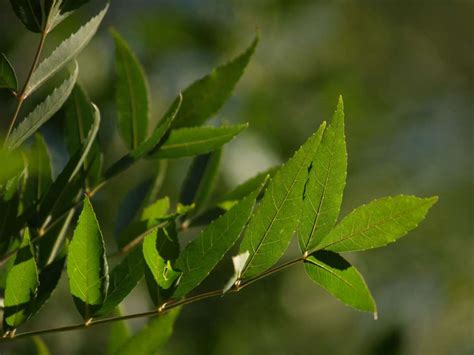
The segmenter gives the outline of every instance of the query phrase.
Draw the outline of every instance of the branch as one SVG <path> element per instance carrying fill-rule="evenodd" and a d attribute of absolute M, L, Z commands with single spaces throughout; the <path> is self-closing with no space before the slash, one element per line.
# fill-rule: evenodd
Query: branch
<path fill-rule="evenodd" d="M 186 305 L 207 299 L 224 295 L 223 290 L 220 289 L 184 298 L 180 300 L 170 301 L 163 303 L 158 309 L 144 312 L 121 316 L 110 317 L 101 319 L 86 321 L 88 322 L 67 326 L 29 331 L 16 334 L 14 330 L 10 332 L 6 332 L 0 342 L 7 342 L 22 338 L 29 337 L 36 335 L 79 330 L 92 327 L 97 325 L 119 321 L 145 317 L 158 316 L 162 315 L 174 308 Z M 268 270 L 260 275 L 246 281 L 242 281 L 238 280 L 233 287 L 227 293 L 235 293 L 259 280 L 283 270 L 295 264 L 305 260 L 306 255 L 291 260 L 272 269 Z"/>

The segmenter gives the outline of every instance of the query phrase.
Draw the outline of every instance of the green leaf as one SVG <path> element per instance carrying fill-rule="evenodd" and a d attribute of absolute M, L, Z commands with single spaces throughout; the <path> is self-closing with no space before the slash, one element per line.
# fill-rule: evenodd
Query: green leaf
<path fill-rule="evenodd" d="M 110 314 L 125 298 L 137 285 L 143 276 L 144 270 L 144 264 L 142 254 L 140 248 L 136 248 L 126 255 L 122 261 L 112 270 L 109 276 L 109 287 L 106 300 L 97 314 L 103 316 Z"/>
<path fill-rule="evenodd" d="M 48 189 L 52 182 L 52 176 L 50 159 L 46 143 L 43 137 L 37 132 L 34 137 L 35 138 L 29 158 L 29 175 L 24 194 L 23 200 L 26 208 L 39 202 Z"/>
<path fill-rule="evenodd" d="M 359 251 L 384 246 L 395 241 L 405 235 L 411 230 L 417 227 L 418 223 L 424 219 L 428 211 L 437 201 L 438 197 L 420 198 L 413 196 L 399 195 L 394 197 L 387 197 L 375 200 L 354 210 L 341 221 L 316 247 L 318 249 L 324 249 L 339 252 Z"/>
<path fill-rule="evenodd" d="M 70 94 L 76 81 L 78 73 L 78 66 L 76 62 L 71 75 L 58 87 L 24 119 L 12 133 L 5 142 L 6 147 L 11 150 L 17 148 L 37 130 L 59 110 Z"/>
<path fill-rule="evenodd" d="M 198 237 L 189 243 L 179 258 L 176 263 L 176 268 L 183 272 L 173 297 L 180 298 L 187 294 L 200 284 L 210 273 L 218 263 L 238 239 L 242 231 L 246 225 L 253 211 L 257 197 L 260 193 L 262 186 L 261 186 L 233 207 L 227 212 L 214 221 L 201 232 Z"/>
<path fill-rule="evenodd" d="M 39 220 L 44 221 L 49 220 L 55 215 L 61 214 L 71 203 L 75 199 L 83 185 L 84 174 L 77 174 L 82 170 L 83 164 L 88 155 L 97 136 L 101 119 L 99 110 L 94 106 L 95 112 L 94 123 L 90 129 L 87 137 L 83 144 L 69 160 L 65 167 L 50 187 L 42 200 L 40 204 Z"/>
<path fill-rule="evenodd" d="M 84 90 L 80 85 L 76 84 L 71 94 L 65 103 L 63 109 L 65 116 L 65 141 L 70 154 L 74 154 L 82 145 L 87 138 L 87 134 L 94 123 L 95 117 L 95 110 L 88 96 Z M 99 179 L 102 167 L 102 159 L 99 145 L 96 140 L 92 146 L 88 158 L 85 159 L 83 164 L 84 170 L 89 171 L 88 184 L 90 186 Z"/>
<path fill-rule="evenodd" d="M 28 229 L 25 229 L 22 242 L 16 256 L 14 264 L 7 276 L 6 286 L 4 300 L 4 327 L 8 329 L 14 329 L 26 321 L 31 315 L 31 307 L 34 301 L 38 287 L 38 275 L 29 233 Z"/>
<path fill-rule="evenodd" d="M 330 126 L 325 130 L 319 147 L 313 160 L 311 169 L 309 173 L 309 178 L 305 189 L 304 206 L 298 231 L 300 247 L 302 251 L 312 250 L 318 243 L 321 239 L 329 233 L 334 226 L 339 215 L 347 173 L 347 155 L 344 131 L 344 113 L 342 97 L 340 96 L 337 108 L 335 112 Z"/>
<path fill-rule="evenodd" d="M 314 253 L 305 260 L 304 264 L 307 275 L 317 284 L 322 287 L 339 300 L 347 305 L 359 310 L 373 313 L 376 318 L 377 311 L 375 302 L 362 276 L 355 267 L 338 254 L 327 251 L 319 251 Z"/>
<path fill-rule="evenodd" d="M 116 102 L 118 114 L 118 127 L 121 135 L 128 148 L 133 150 L 139 146 L 146 138 L 149 116 L 149 110 L 150 92 L 148 83 L 143 69 L 138 59 L 123 38 L 114 30 L 110 30 L 115 42 L 116 50 L 116 69 L 117 73 L 116 88 Z"/>
<path fill-rule="evenodd" d="M 213 152 L 205 155 L 201 155 L 194 158 L 182 187 L 180 200 L 183 204 L 188 205 L 195 204 L 195 208 L 192 212 L 193 215 L 199 214 L 208 202 L 218 176 L 218 170 L 222 152 L 221 148 Z"/>
<path fill-rule="evenodd" d="M 320 127 L 295 154 L 289 161 L 278 170 L 270 181 L 263 197 L 254 215 L 250 221 L 239 249 L 240 255 L 248 250 L 251 254 L 242 274 L 242 278 L 251 278 L 265 271 L 277 262 L 285 252 L 299 222 L 303 201 L 303 191 L 307 179 L 308 169 L 320 143 L 325 127 L 325 122 Z"/>
<path fill-rule="evenodd" d="M 112 355 L 119 351 L 120 349 L 130 336 L 130 330 L 126 322 L 127 321 L 117 321 L 110 324 L 109 329 L 109 333 L 107 339 L 107 348 L 106 355 Z M 121 316 L 122 314 L 120 307 L 117 307 L 114 313 L 114 316 Z"/>
<path fill-rule="evenodd" d="M 258 174 L 252 178 L 239 185 L 232 190 L 226 193 L 220 197 L 216 203 L 219 207 L 225 210 L 232 206 L 251 192 L 255 190 L 259 186 L 266 180 L 268 176 L 273 177 L 279 168 L 280 167 L 273 167 Z"/>
<path fill-rule="evenodd" d="M 108 4 L 101 12 L 63 42 L 53 51 L 51 55 L 41 62 L 33 73 L 25 92 L 25 97 L 28 96 L 55 74 L 68 63 L 72 61 L 82 50 L 89 42 L 96 32 L 100 24 L 108 9 Z"/>
<path fill-rule="evenodd" d="M 155 354 L 165 345 L 172 333 L 174 324 L 180 312 L 180 308 L 175 308 L 169 312 L 158 316 L 151 319 L 149 323 L 146 325 L 126 342 L 119 350 L 116 354 L 119 355 L 132 355 L 136 354 L 145 355 L 151 355 Z"/>
<path fill-rule="evenodd" d="M 174 128 L 194 126 L 198 126 L 202 124 L 220 109 L 232 92 L 237 82 L 242 75 L 253 53 L 258 42 L 258 38 L 255 39 L 246 51 L 225 65 L 215 68 L 211 73 L 197 81 L 184 90 L 183 95 L 183 104 L 173 124 Z"/>
<path fill-rule="evenodd" d="M 42 28 L 42 13 L 41 4 L 40 0 L 10 0 L 10 2 L 14 11 L 17 16 L 26 27 L 28 29 L 33 32 L 37 33 L 41 32 Z"/>
<path fill-rule="evenodd" d="M 205 154 L 215 150 L 219 148 L 247 128 L 249 124 L 239 124 L 241 125 L 214 127 L 198 127 L 177 129 L 171 131 L 169 137 L 157 151 L 150 157 L 160 159 L 173 159 L 198 155 Z"/>
<path fill-rule="evenodd" d="M 5 55 L 6 54 L 0 53 L 0 89 L 4 88 L 9 89 L 15 92 L 17 91 L 18 87 L 16 74 L 11 64 Z"/>
<path fill-rule="evenodd" d="M 63 12 L 70 12 L 75 10 L 82 6 L 90 1 L 91 0 L 63 0 L 61 6 L 62 13 Z"/>
<path fill-rule="evenodd" d="M 39 278 L 39 285 L 37 295 L 34 301 L 32 308 L 32 315 L 36 314 L 50 298 L 57 286 L 63 270 L 65 263 L 66 259 L 63 255 L 49 264 L 44 268 L 40 271 Z"/>
<path fill-rule="evenodd" d="M 105 247 L 101 231 L 91 204 L 87 196 L 86 196 L 81 214 L 71 242 L 70 242 L 67 260 L 67 271 L 69 278 L 70 291 L 73 296 L 76 306 L 85 320 L 91 319 L 102 305 L 105 299 L 107 292 L 108 279 L 107 272 L 107 262 L 105 256 Z"/>
<path fill-rule="evenodd" d="M 36 355 L 49 355 L 51 354 L 45 342 L 38 336 L 33 336 L 32 339 L 34 343 L 36 350 Z"/>
<path fill-rule="evenodd" d="M 166 227 L 162 228 L 156 229 L 146 235 L 143 242 L 143 253 L 146 263 L 156 282 L 162 289 L 169 289 L 174 283 L 180 273 L 173 269 L 173 265 L 179 255 L 180 246 L 178 241 L 176 227 L 174 223 L 170 222 Z"/>
<path fill-rule="evenodd" d="M 112 165 L 105 173 L 105 178 L 108 179 L 120 173 L 129 167 L 138 160 L 161 146 L 162 141 L 169 130 L 172 122 L 174 119 L 181 105 L 181 101 L 177 101 L 174 110 L 170 111 L 168 116 L 165 117 L 157 126 L 149 138 L 138 146 L 138 147 L 124 156 Z"/>

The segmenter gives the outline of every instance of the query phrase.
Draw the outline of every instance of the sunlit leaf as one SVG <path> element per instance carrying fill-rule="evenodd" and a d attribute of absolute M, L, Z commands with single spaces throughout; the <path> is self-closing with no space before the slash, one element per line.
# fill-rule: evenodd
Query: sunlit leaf
<path fill-rule="evenodd" d="M 11 64 L 5 55 L 6 54 L 0 53 L 0 89 L 4 88 L 12 90 L 16 92 L 18 88 L 17 79 L 16 74 Z"/>
<path fill-rule="evenodd" d="M 304 264 L 306 272 L 311 279 L 313 281 L 325 289 L 340 301 L 350 306 L 359 310 L 373 313 L 376 317 L 376 306 L 372 296 L 362 276 L 355 267 L 339 255 L 335 253 L 327 251 L 319 251 L 314 253 L 306 259 Z"/>
<path fill-rule="evenodd" d="M 148 83 L 143 69 L 138 59 L 129 46 L 117 31 L 111 30 L 115 42 L 116 50 L 115 54 L 116 58 L 115 62 L 117 74 L 117 80 L 115 81 L 116 91 L 116 101 L 118 117 L 118 127 L 121 135 L 128 148 L 132 150 L 138 147 L 146 139 L 149 116 L 149 108 L 150 92 Z"/>
<path fill-rule="evenodd" d="M 39 282 L 38 275 L 32 247 L 30 241 L 29 229 L 25 229 L 22 242 L 16 256 L 14 264 L 7 276 L 4 300 L 4 326 L 8 329 L 14 329 L 26 321 L 31 315 L 31 308 L 37 292 Z"/>
<path fill-rule="evenodd" d="M 261 187 L 260 187 L 243 199 L 223 215 L 214 221 L 200 233 L 198 237 L 188 244 L 176 263 L 176 268 L 183 272 L 174 295 L 175 298 L 179 298 L 185 295 L 199 285 L 210 273 L 238 239 L 240 235 L 247 223 L 253 211 L 257 196 L 260 194 Z"/>
<path fill-rule="evenodd" d="M 303 203 L 303 192 L 307 178 L 308 170 L 320 143 L 325 127 L 325 122 L 318 129 L 285 165 L 281 166 L 270 181 L 263 197 L 254 215 L 250 221 L 239 249 L 239 253 L 250 252 L 250 257 L 242 273 L 242 278 L 251 278 L 265 271 L 279 260 L 286 250 L 298 224 Z"/>
<path fill-rule="evenodd" d="M 420 198 L 413 196 L 399 195 L 392 197 L 387 197 L 376 200 L 357 208 L 345 217 L 342 220 L 326 237 L 322 239 L 316 247 L 316 249 L 324 249 L 339 252 L 359 251 L 384 246 L 397 240 L 405 235 L 411 230 L 417 227 L 418 223 L 424 219 L 428 211 L 437 201 L 438 197 Z"/>
<path fill-rule="evenodd" d="M 28 96 L 55 74 L 68 63 L 74 59 L 90 41 L 96 32 L 100 24 L 108 9 L 108 4 L 101 12 L 63 42 L 53 51 L 51 55 L 41 62 L 33 73 L 25 92 L 25 96 Z"/>
<path fill-rule="evenodd" d="M 6 147 L 11 150 L 12 150 L 18 147 L 36 131 L 59 110 L 69 96 L 73 88 L 77 78 L 78 72 L 78 66 L 75 62 L 74 68 L 70 76 L 58 87 L 24 119 L 21 122 L 8 138 L 5 143 Z"/>
<path fill-rule="evenodd" d="M 80 216 L 72 239 L 69 246 L 67 261 L 67 271 L 69 279 L 70 292 L 81 315 L 86 320 L 95 315 L 102 305 L 106 297 L 108 281 L 107 270 L 107 262 L 105 256 L 105 248 L 103 239 L 98 222 L 89 199 L 85 196 L 84 201 L 83 209 Z"/>
<path fill-rule="evenodd" d="M 237 280 L 240 279 L 243 270 L 245 266 L 250 255 L 249 251 L 247 251 L 243 253 L 232 257 L 232 260 L 234 268 L 234 273 L 233 275 L 226 284 L 223 289 L 223 293 L 225 293 L 229 291 L 234 285 Z"/>
<path fill-rule="evenodd" d="M 298 231 L 300 247 L 302 251 L 311 250 L 325 236 L 329 233 L 336 223 L 340 211 L 347 172 L 347 156 L 344 132 L 344 114 L 342 97 L 340 97 L 337 108 L 335 112 L 330 126 L 325 130 L 319 147 L 313 160 L 311 169 L 309 173 L 309 178 L 305 189 L 304 206 Z"/>
<path fill-rule="evenodd" d="M 215 150 L 219 148 L 247 128 L 248 124 L 239 124 L 241 125 L 214 127 L 198 127 L 177 129 L 171 131 L 169 137 L 157 151 L 151 155 L 152 158 L 165 159 L 173 159 L 198 155 L 205 154 Z"/>

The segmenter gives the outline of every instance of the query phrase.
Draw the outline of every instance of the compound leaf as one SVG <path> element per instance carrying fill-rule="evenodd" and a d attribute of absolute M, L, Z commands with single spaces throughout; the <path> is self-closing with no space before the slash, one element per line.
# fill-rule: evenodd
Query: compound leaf
<path fill-rule="evenodd" d="M 304 263 L 306 272 L 310 279 L 325 289 L 340 301 L 354 308 L 359 310 L 373 313 L 375 317 L 377 312 L 374 300 L 362 276 L 355 267 L 338 254 L 327 251 L 317 251 L 309 256 Z"/>
<path fill-rule="evenodd" d="M 344 114 L 342 96 L 340 98 L 330 126 L 326 128 L 319 147 L 313 160 L 311 169 L 309 173 L 309 178 L 305 190 L 305 194 L 301 219 L 298 232 L 301 251 L 311 250 L 334 226 L 337 220 L 342 202 L 343 192 L 346 180 L 347 170 L 347 156 L 344 132 Z"/>
<path fill-rule="evenodd" d="M 173 297 L 179 298 L 185 295 L 199 285 L 210 273 L 230 248 L 234 245 L 248 221 L 254 208 L 256 200 L 261 191 L 260 187 L 243 199 L 224 214 L 214 221 L 201 232 L 198 237 L 188 244 L 176 263 L 176 268 L 183 272 Z"/>
<path fill-rule="evenodd" d="M 258 40 L 257 36 L 246 51 L 228 63 L 214 69 L 211 73 L 197 81 L 184 90 L 183 94 L 183 104 L 173 124 L 174 128 L 194 126 L 198 126 L 202 124 L 220 109 L 232 92 L 237 82 L 242 75 L 249 61 L 255 50 Z"/>
<path fill-rule="evenodd" d="M 384 246 L 395 241 L 405 235 L 411 230 L 417 227 L 418 223 L 424 219 L 428 211 L 437 201 L 438 197 L 420 198 L 413 196 L 399 195 L 392 197 L 387 197 L 375 200 L 366 205 L 357 208 L 348 215 L 324 238 L 319 243 L 315 248 L 330 250 L 336 252 L 340 252 L 359 251 Z"/>
<path fill-rule="evenodd" d="M 308 170 L 320 143 L 325 127 L 325 122 L 320 127 L 295 154 L 289 161 L 278 170 L 270 181 L 260 204 L 250 222 L 240 246 L 240 255 L 248 250 L 250 254 L 248 261 L 242 273 L 242 278 L 251 278 L 266 270 L 277 262 L 286 250 L 298 224 L 303 202 L 303 192 L 307 178 Z"/>
<path fill-rule="evenodd" d="M 58 87 L 24 119 L 6 140 L 5 144 L 8 149 L 12 150 L 18 147 L 36 131 L 60 109 L 69 96 L 73 88 L 77 78 L 78 72 L 78 66 L 76 62 L 74 65 L 74 69 L 71 75 Z"/>
<path fill-rule="evenodd" d="M 239 124 L 241 125 L 214 127 L 202 127 L 184 128 L 172 130 L 168 138 L 151 157 L 159 159 L 173 159 L 198 155 L 205 154 L 215 150 L 219 148 L 247 128 L 249 124 Z"/>
<path fill-rule="evenodd" d="M 25 96 L 28 96 L 56 73 L 68 63 L 74 59 L 90 41 L 96 32 L 100 24 L 108 9 L 108 4 L 99 14 L 94 17 L 77 31 L 64 41 L 53 51 L 51 55 L 41 62 L 33 73 L 25 92 Z"/>

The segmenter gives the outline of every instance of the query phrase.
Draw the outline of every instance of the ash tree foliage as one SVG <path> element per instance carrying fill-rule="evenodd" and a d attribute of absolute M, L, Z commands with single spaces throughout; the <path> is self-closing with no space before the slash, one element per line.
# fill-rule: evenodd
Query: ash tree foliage
<path fill-rule="evenodd" d="M 347 172 L 344 104 L 341 96 L 330 123 L 323 122 L 286 163 L 258 175 L 216 198 L 213 193 L 223 146 L 247 129 L 248 123 L 217 126 L 206 125 L 206 121 L 220 110 L 241 77 L 257 46 L 258 36 L 242 53 L 183 90 L 170 105 L 156 127 L 150 127 L 150 90 L 145 72 L 131 46 L 115 29 L 110 31 L 115 47 L 115 101 L 118 131 L 128 152 L 117 161 L 103 163 L 103 154 L 97 138 L 101 120 L 100 111 L 77 81 L 81 69 L 75 59 L 96 33 L 108 9 L 107 4 L 48 55 L 43 50 L 48 33 L 88 0 L 11 0 L 12 9 L 27 29 L 37 34 L 39 43 L 30 72 L 20 86 L 13 66 L 4 53 L 0 54 L 0 89 L 12 91 L 16 109 L 13 113 L 2 112 L 2 116 L 11 115 L 8 130 L 2 133 L 0 188 L 0 286 L 3 291 L 3 342 L 47 332 L 75 330 L 113 321 L 107 352 L 121 354 L 154 354 L 169 338 L 181 306 L 207 298 L 231 294 L 265 277 L 295 264 L 301 264 L 309 279 L 343 303 L 355 309 L 377 315 L 376 304 L 362 275 L 343 255 L 348 252 L 358 252 L 387 245 L 399 239 L 417 226 L 438 198 L 400 195 L 374 200 L 341 217 L 340 212 Z M 159 187 L 164 171 L 162 167 L 136 218 L 115 238 L 116 245 L 105 245 L 100 223 L 94 211 L 94 197 L 100 189 L 141 159 L 161 160 L 193 158 L 178 201 L 171 201 Z M 67 277 L 71 296 L 84 322 L 59 328 L 21 332 L 21 326 L 37 314 L 52 295 L 61 277 Z M 38 129 L 56 114 L 63 120 L 65 146 L 70 158 L 56 179 L 52 178 L 49 145 Z M 131 315 L 121 315 L 120 305 L 143 278 L 146 282 L 154 309 Z M 199 293 L 195 290 L 224 258 L 233 261 L 235 272 L 221 289 Z M 23 112 L 23 103 L 42 86 L 58 76 L 63 80 L 28 113 Z M 128 318 L 153 316 L 145 327 L 132 335 L 125 324 Z M 279 263 L 293 238 L 297 239 L 301 251 L 287 262 Z M 185 246 L 180 237 L 190 227 L 200 228 L 200 233 Z M 240 245 L 237 255 L 227 255 L 236 244 Z M 36 336 L 35 343 L 43 350 L 46 345 Z"/>

